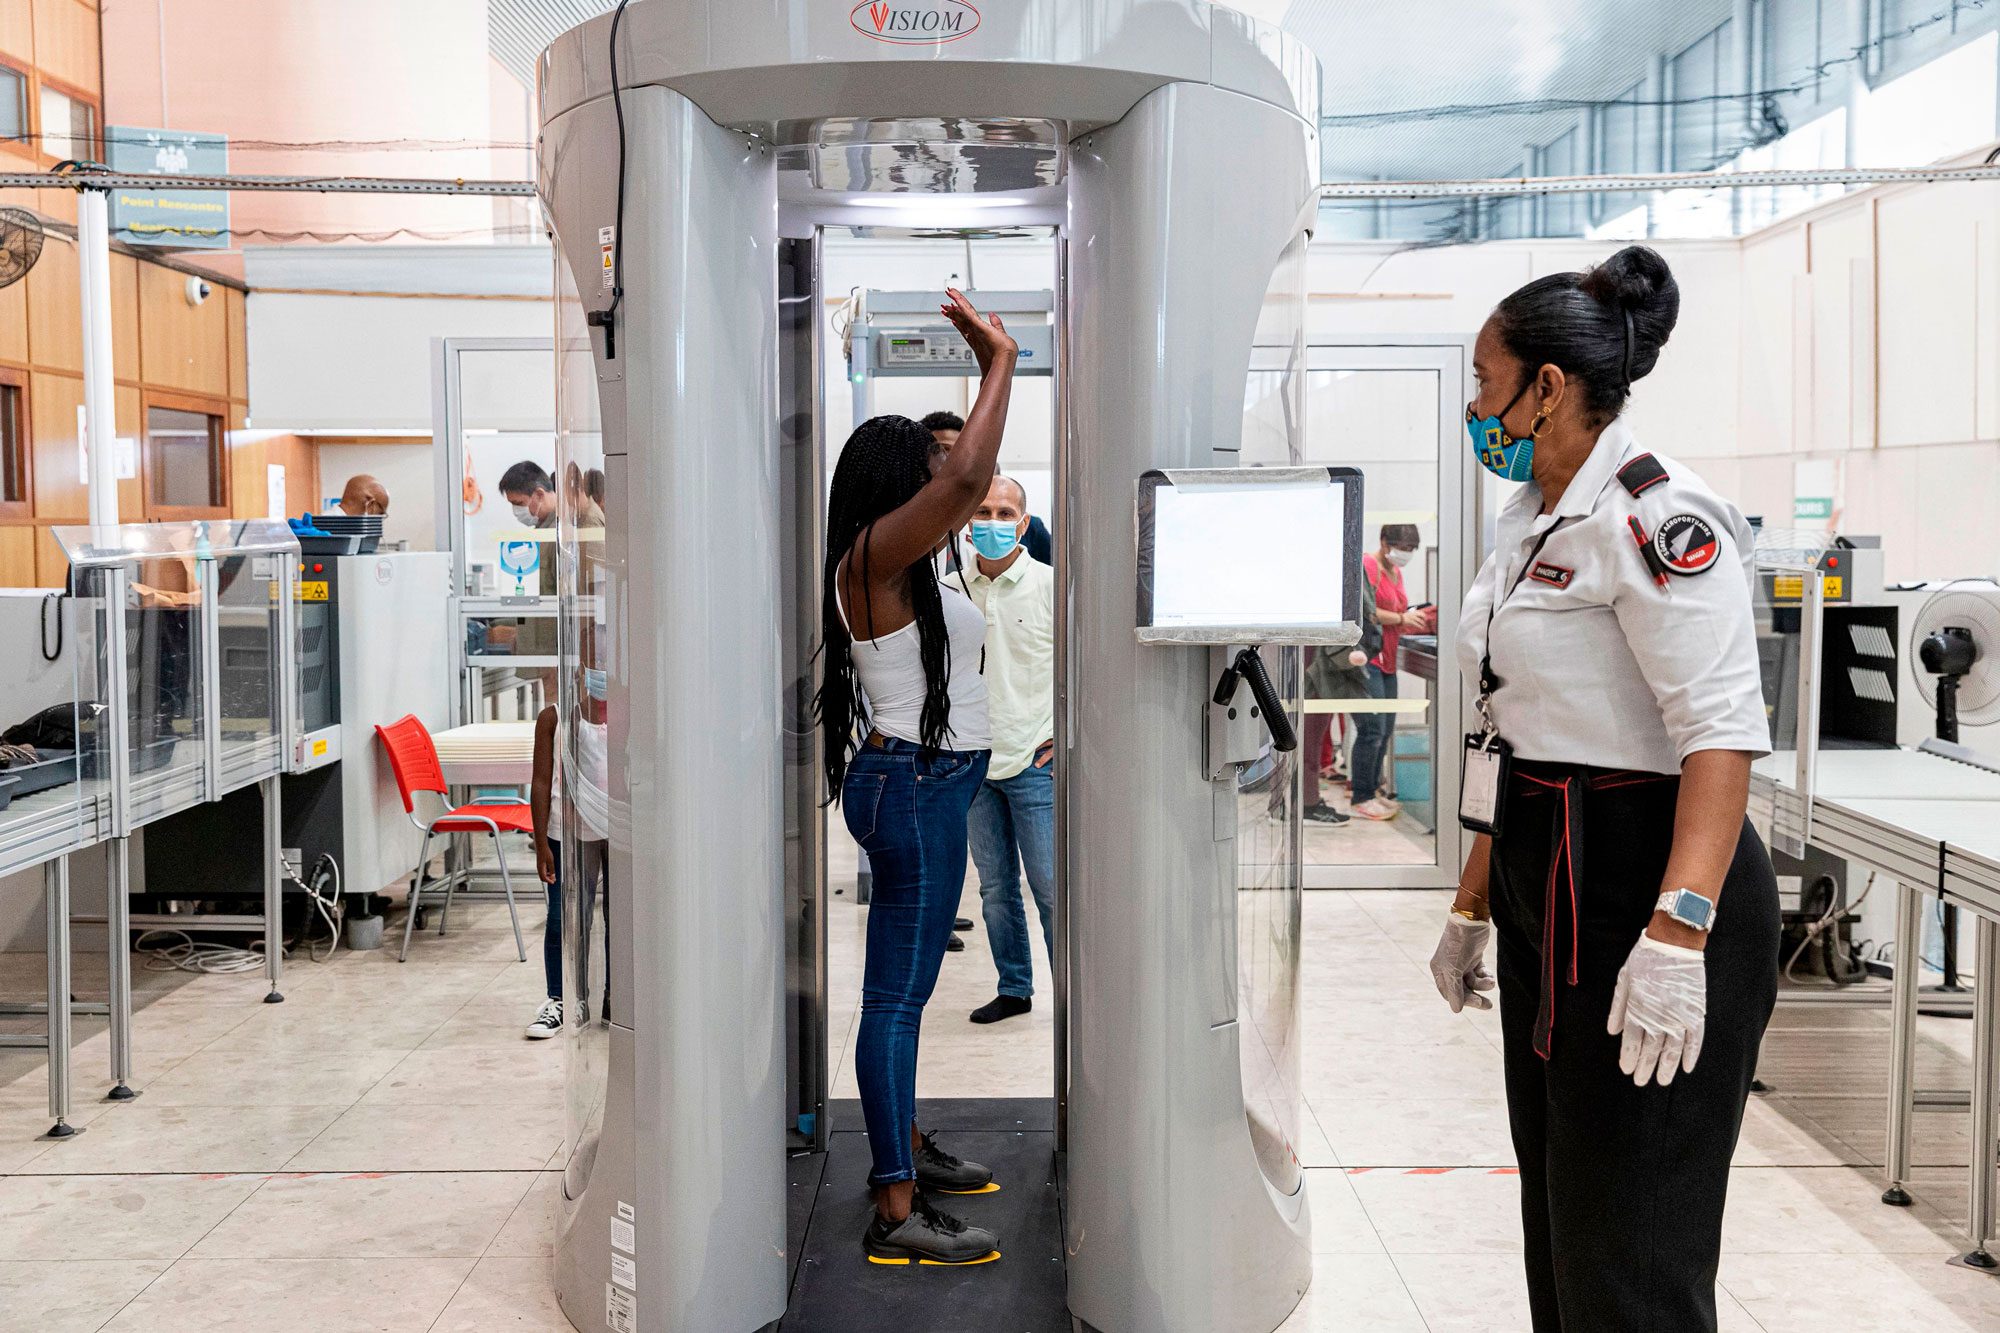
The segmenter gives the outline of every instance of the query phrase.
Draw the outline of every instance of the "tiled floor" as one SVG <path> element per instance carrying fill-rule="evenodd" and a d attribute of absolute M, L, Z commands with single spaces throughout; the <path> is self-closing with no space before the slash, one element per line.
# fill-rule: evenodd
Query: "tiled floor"
<path fill-rule="evenodd" d="M 56 1145 L 35 1137 L 47 1126 L 40 1058 L 16 1051 L 0 1057 L 0 1331 L 126 1331 L 566 1330 L 549 1290 L 548 1261 L 562 1124 L 560 1046 L 520 1038 L 541 992 L 539 959 L 516 963 L 501 908 L 477 905 L 451 937 L 420 936 L 404 967 L 390 950 L 291 967 L 283 1006 L 261 1005 L 257 979 L 139 973 L 138 1102 L 110 1107 L 91 1099 L 104 1083 L 102 1020 L 79 1022 L 77 1139 Z M 1304 1135 L 1316 1254 L 1314 1287 L 1287 1330 L 1524 1330 L 1515 1194 L 1493 1014 L 1454 1017 L 1437 1001 L 1424 971 L 1441 905 L 1435 894 L 1314 892 L 1306 898 Z M 1880 1011 L 1785 1009 L 1766 1047 L 1773 1093 L 1752 1102 L 1733 1184 L 1721 1281 L 1726 1331 L 2000 1330 L 2000 1281 L 1955 1267 L 1966 1143 L 1962 1113 L 1920 1117 L 1920 1205 L 1901 1212 L 1876 1203 L 1886 1035 Z M 993 989 L 979 930 L 966 953 L 949 958 L 925 1033 L 922 1091 L 929 1095 L 1037 1095 L 1050 1086 L 1051 1005 L 991 1029 L 962 1021 Z M 850 891 L 834 898 L 831 943 L 838 1095 L 848 1095 L 862 918 Z M 1920 1063 L 1927 1083 L 1964 1082 L 1966 1025 L 1930 1019 Z M 41 980 L 39 955 L 0 955 L 0 994 L 27 998 Z M 99 984 L 101 964 L 79 958 L 79 990 Z"/>

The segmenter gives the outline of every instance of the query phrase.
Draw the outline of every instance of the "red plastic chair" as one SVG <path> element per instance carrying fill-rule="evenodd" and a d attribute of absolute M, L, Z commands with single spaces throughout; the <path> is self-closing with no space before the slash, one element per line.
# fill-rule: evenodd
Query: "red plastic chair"
<path fill-rule="evenodd" d="M 531 810 L 527 804 L 470 804 L 453 808 L 449 803 L 448 789 L 432 737 L 420 719 L 407 715 L 386 727 L 378 725 L 374 729 L 387 755 L 403 804 L 413 823 L 424 832 L 422 848 L 412 879 L 400 962 L 406 960 L 428 869 L 429 843 L 433 834 L 482 833 L 492 835 L 520 961 L 527 961 L 501 836 L 502 832 L 532 834 Z M 444 934 L 457 876 L 446 881 L 444 906 L 437 933 Z M 417 809 L 418 795 L 432 795 L 441 809 L 427 820 Z"/>

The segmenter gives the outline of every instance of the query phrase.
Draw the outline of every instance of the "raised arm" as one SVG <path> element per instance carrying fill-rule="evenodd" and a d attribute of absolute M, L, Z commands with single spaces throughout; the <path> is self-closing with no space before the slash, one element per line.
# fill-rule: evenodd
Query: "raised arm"
<path fill-rule="evenodd" d="M 866 538 L 870 546 L 868 566 L 878 584 L 894 583 L 906 569 L 929 556 L 939 542 L 970 519 L 992 483 L 1005 426 L 1018 348 L 997 315 L 980 315 L 962 293 L 947 288 L 951 300 L 940 309 L 970 345 L 980 368 L 981 388 L 960 435 L 930 482 L 906 503 L 875 522 Z"/>

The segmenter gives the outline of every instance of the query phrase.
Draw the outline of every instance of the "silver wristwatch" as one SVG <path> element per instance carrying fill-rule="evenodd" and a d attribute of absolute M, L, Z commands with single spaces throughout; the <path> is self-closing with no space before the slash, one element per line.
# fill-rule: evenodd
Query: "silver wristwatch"
<path fill-rule="evenodd" d="M 1714 900 L 1693 890 L 1684 887 L 1663 892 L 1656 902 L 1655 910 L 1682 924 L 1698 931 L 1707 932 L 1712 928 L 1717 908 Z"/>

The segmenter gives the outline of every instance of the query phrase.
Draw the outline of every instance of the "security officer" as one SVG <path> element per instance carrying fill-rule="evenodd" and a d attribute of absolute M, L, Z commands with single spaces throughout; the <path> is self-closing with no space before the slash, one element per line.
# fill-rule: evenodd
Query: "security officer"
<path fill-rule="evenodd" d="M 1642 448 L 1621 416 L 1632 382 L 1651 371 L 1678 315 L 1678 286 L 1658 253 L 1630 246 L 1590 272 L 1544 276 L 1503 299 L 1477 337 L 1468 430 L 1483 466 L 1523 485 L 1500 513 L 1495 544 L 1466 599 L 1458 641 L 1461 670 L 1480 684 L 1479 730 L 1466 738 L 1461 822 L 1478 833 L 1431 969 L 1450 1007 L 1490 1007 L 1484 949 L 1495 930 L 1508 1105 L 1521 1182 L 1527 1277 L 1535 1333 L 1716 1329 L 1715 1288 L 1727 1178 L 1762 1035 L 1774 1005 L 1779 914 L 1769 855 L 1745 818 L 1750 762 L 1769 748 L 1751 611 L 1751 532 L 1741 514 L 1678 463 Z"/>

